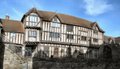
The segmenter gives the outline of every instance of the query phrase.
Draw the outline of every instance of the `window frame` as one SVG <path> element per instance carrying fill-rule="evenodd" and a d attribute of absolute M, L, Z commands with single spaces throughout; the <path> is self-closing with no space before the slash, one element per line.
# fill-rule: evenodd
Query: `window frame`
<path fill-rule="evenodd" d="M 59 48 L 58 47 L 54 47 L 54 56 L 57 57 L 59 56 Z"/>
<path fill-rule="evenodd" d="M 44 48 L 44 52 L 48 57 L 49 55 L 49 49 L 51 49 L 47 46 L 45 46 Z"/>
<path fill-rule="evenodd" d="M 16 37 L 16 33 L 12 32 L 11 34 L 10 32 L 10 38 L 15 38 Z"/>
<path fill-rule="evenodd" d="M 16 39 L 17 33 L 13 32 L 10 32 L 10 36 L 9 39 L 10 37 L 9 41 L 13 43 L 17 42 L 16 41 Z"/>
<path fill-rule="evenodd" d="M 28 38 L 32 38 L 30 37 L 37 39 L 37 31 L 28 31 Z"/>
<path fill-rule="evenodd" d="M 81 36 L 81 40 L 83 41 L 87 41 L 87 37 L 85 36 Z"/>
<path fill-rule="evenodd" d="M 31 13 L 26 19 L 26 24 L 27 22 L 26 26 L 33 26 L 31 27 L 37 26 L 37 25 L 40 21 L 40 20 L 39 16 L 35 13 Z"/>
<path fill-rule="evenodd" d="M 93 33 L 98 35 L 98 31 L 97 30 L 93 30 Z"/>
<path fill-rule="evenodd" d="M 98 42 L 98 39 L 97 38 L 93 38 L 93 42 Z"/>
<path fill-rule="evenodd" d="M 66 25 L 66 31 L 69 32 L 73 32 L 74 26 L 70 25 Z"/>
<path fill-rule="evenodd" d="M 60 33 L 54 32 L 49 32 L 49 37 L 52 38 L 60 38 L 61 34 L 60 36 Z"/>
<path fill-rule="evenodd" d="M 74 35 L 72 34 L 66 34 L 66 38 L 69 39 L 74 39 Z"/>
<path fill-rule="evenodd" d="M 51 23 L 51 27 L 56 28 L 60 28 L 61 24 L 60 25 L 60 20 L 56 17 L 54 18 L 53 18 Z M 55 19 L 56 19 L 56 20 L 55 21 Z"/>
<path fill-rule="evenodd" d="M 26 49 L 25 54 L 25 56 L 30 57 L 32 56 L 32 49 L 33 48 L 29 47 L 24 48 Z"/>

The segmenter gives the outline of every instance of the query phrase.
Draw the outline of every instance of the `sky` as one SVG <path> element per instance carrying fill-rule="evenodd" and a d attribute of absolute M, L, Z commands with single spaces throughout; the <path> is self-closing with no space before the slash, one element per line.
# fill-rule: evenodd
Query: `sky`
<path fill-rule="evenodd" d="M 105 31 L 105 35 L 109 36 L 116 37 L 120 36 L 120 7 L 119 3 L 120 5 L 120 0 L 1 0 L 0 5 L 0 18 L 5 18 L 6 15 L 9 15 L 10 17 L 10 19 L 17 20 L 21 20 L 22 16 L 29 10 L 34 7 L 40 10 L 51 11 L 59 13 L 67 14 L 81 18 L 86 19 L 93 22 L 97 22 L 101 28 Z"/>

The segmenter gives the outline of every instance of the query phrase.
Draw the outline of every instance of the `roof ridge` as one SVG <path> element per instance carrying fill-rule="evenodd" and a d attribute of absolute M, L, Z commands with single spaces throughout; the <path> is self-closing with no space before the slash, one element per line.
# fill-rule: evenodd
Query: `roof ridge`
<path fill-rule="evenodd" d="M 24 29 L 23 23 L 21 21 L 15 20 L 2 19 L 1 18 L 1 22 L 3 26 L 4 31 L 7 32 L 19 32 L 24 33 L 25 30 Z"/>
<path fill-rule="evenodd" d="M 53 11 L 48 11 L 44 10 L 46 11 L 42 10 L 37 10 L 39 13 L 39 11 L 42 12 L 48 12 L 56 14 L 55 13 L 58 15 L 61 14 L 59 15 L 63 15 L 73 17 L 79 19 L 81 19 L 87 21 L 91 23 L 94 23 L 92 21 L 84 19 L 85 18 L 81 18 L 73 15 L 61 13 L 57 13 Z"/>
<path fill-rule="evenodd" d="M 22 21 L 10 19 L 0 19 L 3 20 L 12 21 L 16 21 L 20 22 Z"/>
<path fill-rule="evenodd" d="M 35 9 L 35 10 L 34 9 L 31 9 L 26 14 L 25 13 L 21 21 L 23 22 L 23 20 L 27 15 L 29 15 L 30 13 L 35 13 L 39 15 L 39 17 L 41 17 L 43 21 L 51 21 L 51 18 L 53 18 L 54 17 L 54 15 L 57 15 L 59 18 L 60 19 L 61 23 L 64 23 L 64 24 L 76 25 L 76 26 L 82 26 L 83 27 L 89 28 L 92 29 L 92 27 L 91 24 L 93 24 L 93 22 L 89 20 L 75 16 L 74 15 L 66 14 L 65 13 L 58 13 L 58 12 L 57 13 L 53 11 L 48 11 L 48 10 L 46 11 L 46 10 L 38 10 L 38 9 Z M 99 31 L 103 32 L 102 30 Z M 53 16 L 53 17 L 52 16 Z"/>

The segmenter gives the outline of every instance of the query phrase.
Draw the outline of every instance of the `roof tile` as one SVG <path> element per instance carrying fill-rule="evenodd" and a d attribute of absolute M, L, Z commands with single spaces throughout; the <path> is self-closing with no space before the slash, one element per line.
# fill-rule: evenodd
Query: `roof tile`
<path fill-rule="evenodd" d="M 13 20 L 1 19 L 0 21 L 1 21 L 3 26 L 3 30 L 6 32 L 17 32 L 24 33 L 25 30 L 24 29 L 22 22 Z"/>

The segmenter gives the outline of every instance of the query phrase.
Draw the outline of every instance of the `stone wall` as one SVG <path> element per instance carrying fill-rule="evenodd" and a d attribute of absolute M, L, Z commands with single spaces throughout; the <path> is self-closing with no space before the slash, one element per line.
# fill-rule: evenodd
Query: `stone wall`
<path fill-rule="evenodd" d="M 106 45 L 108 46 L 103 46 L 98 50 L 100 50 L 99 54 L 100 53 L 99 57 L 95 59 L 88 59 L 79 57 L 77 58 L 71 58 L 73 57 L 69 58 L 69 57 L 57 59 L 58 58 L 43 59 L 33 58 L 33 69 L 120 69 L 120 53 L 119 55 L 120 51 L 120 46 L 112 45 Z"/>
<path fill-rule="evenodd" d="M 36 61 L 35 63 L 34 61 L 33 68 L 34 69 L 119 69 L 120 67 L 120 62 L 116 62 L 106 63 L 92 62 L 93 61 L 89 62 L 77 62 L 79 63 L 73 62 L 63 62 L 65 63 L 59 62 L 52 62 L 48 61 L 50 62 L 46 61 Z"/>
<path fill-rule="evenodd" d="M 21 56 L 15 53 L 10 49 L 9 50 L 9 46 L 8 48 L 9 44 L 6 44 L 5 47 L 4 59 L 4 63 L 3 67 L 5 67 L 2 69 L 27 69 L 28 68 L 28 64 L 24 58 L 24 57 Z M 13 46 L 13 45 L 12 44 L 12 46 Z"/>
<path fill-rule="evenodd" d="M 3 69 L 3 65 L 4 53 L 4 47 L 5 47 L 3 43 L 2 44 L 2 39 L 0 39 L 0 69 Z"/>

